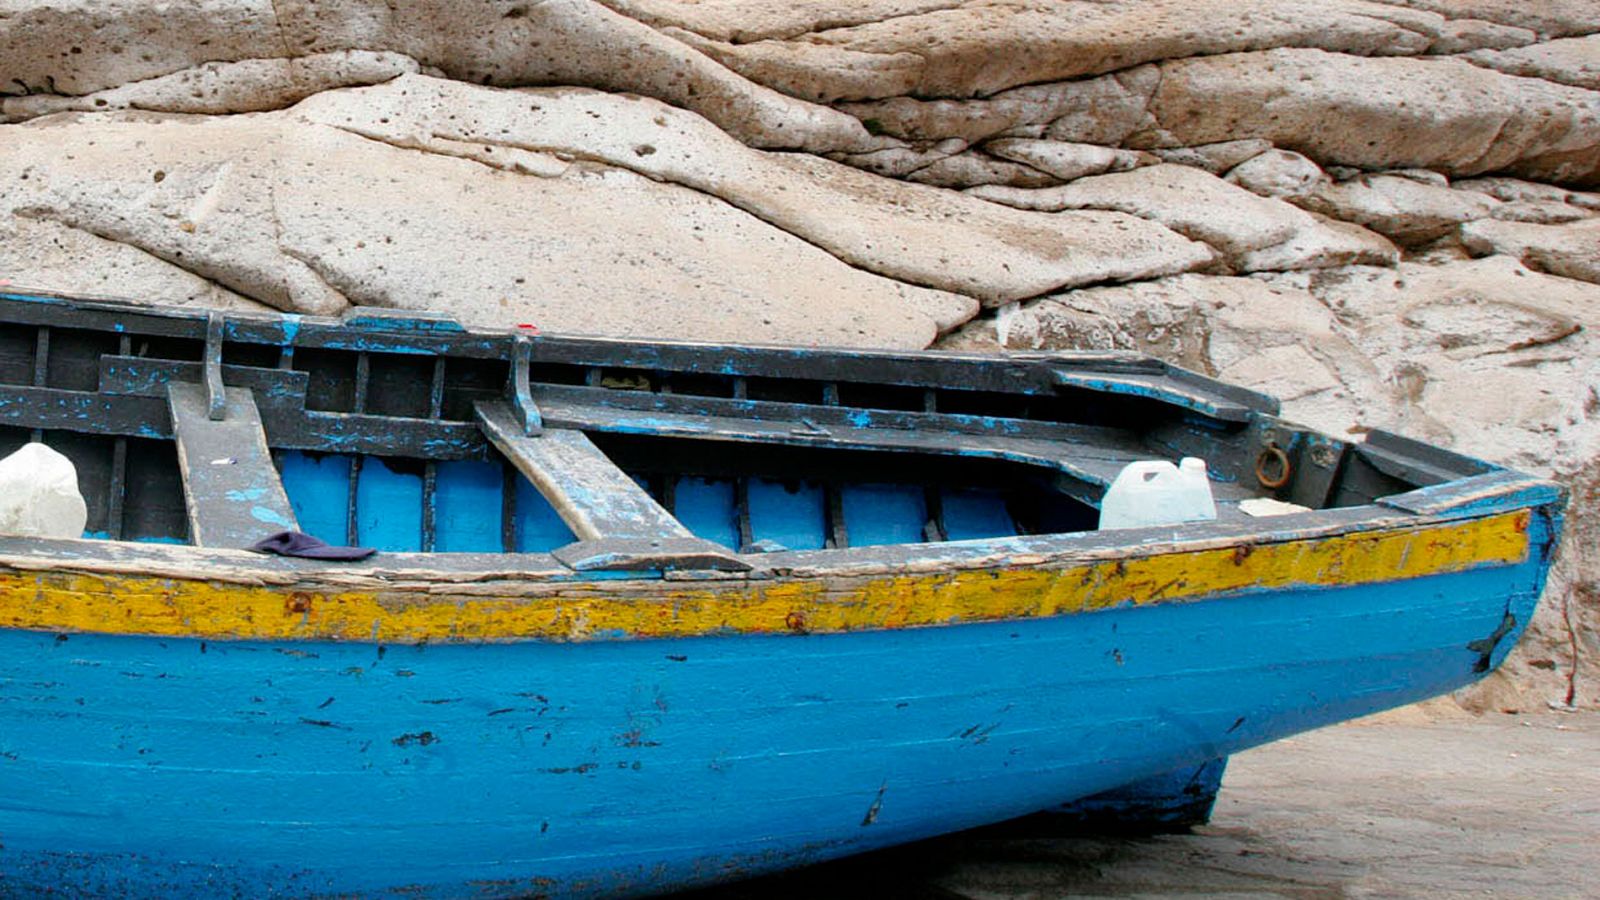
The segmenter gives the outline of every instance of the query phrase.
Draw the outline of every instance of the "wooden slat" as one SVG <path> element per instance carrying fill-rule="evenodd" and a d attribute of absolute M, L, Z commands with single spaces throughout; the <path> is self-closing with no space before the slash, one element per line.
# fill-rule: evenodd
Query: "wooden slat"
<path fill-rule="evenodd" d="M 578 430 L 547 428 L 541 436 L 525 436 L 512 410 L 502 401 L 476 403 L 477 416 L 487 438 L 539 489 L 578 538 L 582 540 L 693 538 L 692 534 Z"/>
<path fill-rule="evenodd" d="M 1110 375 L 1104 373 L 1058 370 L 1055 375 L 1059 387 L 1077 388 L 1136 397 L 1144 397 L 1191 410 L 1225 421 L 1247 422 L 1254 410 L 1244 403 L 1206 385 L 1185 383 L 1165 375 L 1122 374 Z M 1273 412 L 1271 408 L 1263 408 L 1263 412 Z"/>
<path fill-rule="evenodd" d="M 178 452 L 192 541 L 196 546 L 218 548 L 245 548 L 271 533 L 298 527 L 278 474 L 273 465 L 256 405 L 248 389 L 227 388 L 223 420 L 210 420 L 207 389 L 201 384 L 173 383 L 168 385 L 168 401 Z"/>
<path fill-rule="evenodd" d="M 126 485 L 127 439 L 119 436 L 114 439 L 108 489 L 107 521 L 106 530 L 111 540 L 123 540 L 124 513 Z"/>
<path fill-rule="evenodd" d="M 1072 483 L 1060 486 L 1077 499 L 1097 506 L 1101 492 L 1128 462 L 1159 456 L 1126 437 L 1101 444 L 1081 444 L 999 435 L 972 435 L 888 428 L 831 426 L 817 429 L 755 419 L 640 411 L 556 401 L 540 399 L 547 427 L 636 434 L 652 433 L 681 438 L 879 450 L 1002 459 L 1048 467 L 1071 476 Z M 1250 495 L 1233 485 L 1214 483 L 1213 488 L 1221 500 Z"/>

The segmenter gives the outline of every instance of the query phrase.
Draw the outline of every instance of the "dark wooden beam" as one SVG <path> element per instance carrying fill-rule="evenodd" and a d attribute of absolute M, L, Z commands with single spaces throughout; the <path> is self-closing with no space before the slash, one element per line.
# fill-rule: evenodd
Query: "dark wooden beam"
<path fill-rule="evenodd" d="M 660 568 L 745 570 L 750 566 L 709 541 L 698 539 L 578 430 L 546 428 L 539 436 L 526 435 L 514 410 L 504 401 L 478 402 L 474 409 L 485 436 L 546 498 L 579 540 L 555 551 L 554 556 L 575 569 L 655 569 Z"/>
<path fill-rule="evenodd" d="M 581 430 L 547 428 L 541 436 L 525 436 L 514 412 L 503 402 L 479 402 L 475 408 L 486 437 L 548 499 L 576 536 L 583 540 L 689 538 L 693 535 L 632 479 L 599 450 Z"/>
<path fill-rule="evenodd" d="M 196 546 L 216 548 L 245 548 L 271 533 L 298 528 L 278 473 L 274 467 L 256 406 L 249 390 L 226 389 L 222 420 L 210 419 L 210 397 L 204 385 L 175 383 L 168 385 L 168 402 L 176 440 L 192 540 Z"/>

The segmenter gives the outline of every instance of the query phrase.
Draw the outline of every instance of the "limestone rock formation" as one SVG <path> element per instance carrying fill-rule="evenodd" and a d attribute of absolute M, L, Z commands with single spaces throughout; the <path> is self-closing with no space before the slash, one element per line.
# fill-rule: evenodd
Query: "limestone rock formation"
<path fill-rule="evenodd" d="M 0 282 L 163 302 L 336 313 L 354 304 L 442 310 L 476 323 L 638 336 L 909 347 L 1135 348 L 1284 397 L 1289 413 L 1337 433 L 1389 427 L 1562 479 L 1575 491 L 1567 540 L 1548 600 L 1503 689 L 1478 694 L 1500 706 L 1600 699 L 1600 346 L 1600 19 L 1593 0 L 1061 0 L 1022 5 L 980 0 L 699 0 L 391 0 L 215 0 L 187 5 L 125 0 L 8 0 L 0 5 Z"/>

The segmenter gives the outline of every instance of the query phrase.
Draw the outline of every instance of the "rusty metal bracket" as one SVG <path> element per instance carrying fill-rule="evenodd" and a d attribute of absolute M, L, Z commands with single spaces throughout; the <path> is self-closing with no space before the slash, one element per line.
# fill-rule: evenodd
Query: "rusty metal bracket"
<path fill-rule="evenodd" d="M 511 405 L 524 436 L 536 436 L 542 434 L 543 428 L 542 415 L 531 394 L 530 379 L 532 340 L 528 334 L 516 334 L 513 339 L 512 350 L 512 366 L 509 389 Z"/>
<path fill-rule="evenodd" d="M 204 381 L 207 397 L 207 415 L 209 420 L 220 421 L 224 419 L 227 402 L 222 375 L 222 350 L 225 320 L 221 312 L 213 310 L 208 313 L 203 361 L 204 371 Z"/>

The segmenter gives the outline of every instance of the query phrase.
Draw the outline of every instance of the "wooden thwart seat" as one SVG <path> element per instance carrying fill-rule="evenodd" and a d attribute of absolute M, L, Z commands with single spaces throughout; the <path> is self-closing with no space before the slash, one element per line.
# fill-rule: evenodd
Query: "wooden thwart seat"
<path fill-rule="evenodd" d="M 192 543 L 197 546 L 216 548 L 246 548 L 272 533 L 299 528 L 278 473 L 273 464 L 258 411 L 250 389 L 226 388 L 222 419 L 211 419 L 207 387 L 196 383 L 172 382 L 167 385 L 167 397 L 177 449 Z"/>
<path fill-rule="evenodd" d="M 539 435 L 527 436 L 507 402 L 477 402 L 476 415 L 486 438 L 541 492 L 579 540 L 554 552 L 554 556 L 576 569 L 652 568 L 656 567 L 742 569 L 750 568 L 718 545 L 696 537 L 593 444 L 581 430 L 546 428 Z"/>

